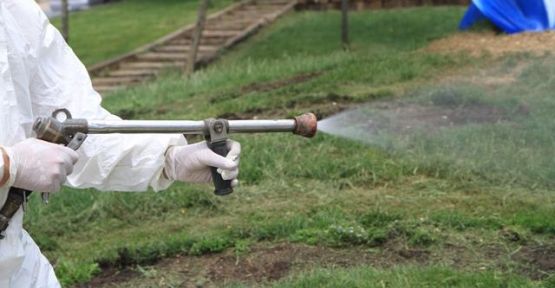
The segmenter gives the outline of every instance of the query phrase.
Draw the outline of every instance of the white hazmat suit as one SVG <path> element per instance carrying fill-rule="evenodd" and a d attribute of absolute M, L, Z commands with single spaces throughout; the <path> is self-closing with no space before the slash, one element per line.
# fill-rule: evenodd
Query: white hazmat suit
<path fill-rule="evenodd" d="M 33 0 L 0 0 L 0 146 L 4 147 L 10 157 L 14 153 L 9 147 L 32 136 L 32 123 L 37 116 L 49 116 L 56 108 L 67 108 L 75 118 L 98 119 L 119 119 L 102 108 L 100 95 L 94 91 L 86 69 Z M 216 164 L 219 160 L 206 151 L 206 144 L 186 145 L 185 139 L 180 135 L 90 135 L 78 152 L 79 157 L 72 174 L 67 177 L 67 184 L 74 187 L 91 188 L 102 190 L 143 191 L 151 187 L 155 190 L 166 189 L 173 182 L 162 175 L 165 166 L 170 179 L 195 182 L 207 181 L 206 173 L 184 173 L 185 170 L 205 169 L 206 163 Z M 4 238 L 0 242 L 0 287 L 60 287 L 52 267 L 26 231 L 22 229 L 23 213 L 21 207 L 11 221 Z M 0 207 L 4 204 L 9 190 L 16 178 L 17 166 L 12 160 L 9 165 L 10 177 L 6 184 L 0 187 Z M 220 165 L 232 170 L 228 179 L 234 179 L 237 175 L 239 147 L 235 147 L 235 155 L 230 158 L 233 162 Z M 0 175 L 7 164 L 0 158 Z M 179 153 L 186 155 L 179 159 L 170 158 Z M 168 148 L 175 145 L 184 145 L 173 148 L 167 153 Z M 205 160 L 207 156 L 212 162 Z"/>

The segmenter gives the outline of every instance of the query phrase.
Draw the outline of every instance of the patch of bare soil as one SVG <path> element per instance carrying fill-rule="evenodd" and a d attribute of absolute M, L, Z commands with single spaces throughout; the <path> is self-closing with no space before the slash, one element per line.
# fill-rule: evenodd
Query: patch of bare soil
<path fill-rule="evenodd" d="M 425 50 L 431 52 L 442 53 L 465 52 L 473 56 L 480 56 L 486 54 L 497 56 L 501 56 L 506 54 L 527 52 L 538 55 L 543 55 L 552 51 L 555 46 L 555 32 L 546 32 L 522 33 L 513 35 L 499 34 L 492 32 L 463 32 L 432 42 Z"/>
<path fill-rule="evenodd" d="M 87 284 L 77 286 L 82 288 L 97 287 L 110 287 L 110 284 L 118 283 L 122 283 L 137 277 L 141 274 L 132 269 L 124 268 L 126 269 L 119 270 L 116 268 L 106 268 L 108 269 L 103 269 L 101 273 L 94 278 Z"/>
<path fill-rule="evenodd" d="M 555 275 L 555 247 L 547 245 L 537 245 L 539 246 L 524 247 L 511 257 L 516 261 L 523 264 L 521 269 L 523 273 L 532 279 L 541 279 L 546 277 L 549 275 Z"/>
<path fill-rule="evenodd" d="M 377 266 L 389 266 L 394 264 L 413 261 L 418 263 L 425 262 L 429 253 L 425 250 L 416 249 L 394 248 L 379 256 L 361 248 L 337 249 L 326 247 L 284 243 L 271 247 L 256 247 L 247 255 L 240 257 L 228 254 L 217 257 L 209 268 L 207 274 L 212 281 L 219 282 L 224 282 L 240 280 L 242 282 L 256 282 L 277 280 L 289 274 L 291 270 L 305 269 L 317 266 L 322 267 L 348 267 L 366 264 Z"/>
<path fill-rule="evenodd" d="M 342 248 L 343 249 L 287 243 L 273 244 L 255 244 L 248 252 L 237 255 L 231 250 L 218 254 L 199 256 L 191 256 L 181 255 L 163 260 L 151 267 L 153 271 L 164 271 L 160 273 L 152 272 L 148 275 L 135 269 L 125 269 L 120 271 L 113 269 L 106 270 L 90 282 L 80 287 L 146 287 L 159 286 L 164 283 L 179 287 L 220 287 L 226 283 L 238 282 L 252 284 L 278 280 L 288 275 L 294 271 L 306 270 L 316 267 L 349 267 L 361 265 L 369 265 L 377 267 L 389 267 L 397 264 L 410 263 L 424 264 L 428 262 L 430 251 L 423 249 L 408 248 L 394 241 L 389 244 L 378 252 L 373 252 L 362 247 Z"/>
<path fill-rule="evenodd" d="M 259 243 L 252 246 L 248 251 L 237 254 L 231 248 L 222 253 L 200 256 L 180 255 L 164 259 L 153 265 L 140 268 L 128 268 L 121 270 L 107 269 L 90 282 L 79 287 L 111 287 L 124 288 L 161 287 L 220 287 L 226 284 L 239 282 L 248 285 L 254 285 L 278 280 L 300 271 L 305 271 L 318 267 L 352 267 L 364 265 L 380 268 L 388 268 L 393 266 L 410 264 L 421 265 L 439 264 L 465 270 L 502 269 L 511 269 L 516 263 L 521 274 L 532 279 L 543 279 L 555 273 L 555 244 L 535 245 L 524 245 L 515 252 L 513 248 L 502 245 L 486 245 L 472 248 L 446 243 L 445 247 L 432 249 L 409 247 L 402 241 L 392 239 L 377 249 L 369 249 L 365 247 L 354 247 L 336 248 L 289 243 Z"/>

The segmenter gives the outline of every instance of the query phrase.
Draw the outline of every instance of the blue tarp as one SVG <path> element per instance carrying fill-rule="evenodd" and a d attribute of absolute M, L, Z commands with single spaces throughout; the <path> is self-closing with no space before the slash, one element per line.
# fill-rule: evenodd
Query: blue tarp
<path fill-rule="evenodd" d="M 550 29 L 555 29 L 555 0 L 473 0 L 462 20 L 460 24 L 460 29 L 467 29 L 478 21 L 487 19 L 504 31 L 508 33 L 517 33 L 527 31 L 542 31 Z"/>

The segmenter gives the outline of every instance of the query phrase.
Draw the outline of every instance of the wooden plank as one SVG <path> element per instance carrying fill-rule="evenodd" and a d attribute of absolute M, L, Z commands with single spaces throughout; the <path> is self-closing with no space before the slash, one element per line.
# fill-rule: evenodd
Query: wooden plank
<path fill-rule="evenodd" d="M 148 52 L 137 56 L 138 60 L 149 61 L 158 61 L 162 62 L 175 61 L 186 61 L 188 57 L 183 53 L 179 53 L 157 52 Z"/>
<path fill-rule="evenodd" d="M 161 52 L 180 53 L 184 53 L 189 51 L 191 46 L 189 45 L 166 45 L 159 47 L 154 50 L 156 52 Z M 206 52 L 214 52 L 218 51 L 219 47 L 215 46 L 211 46 L 203 45 L 199 47 L 199 51 Z"/>
<path fill-rule="evenodd" d="M 201 45 L 216 45 L 218 46 L 224 43 L 227 40 L 224 38 L 202 38 L 201 41 Z M 169 45 L 191 45 L 192 41 L 188 38 L 180 38 L 172 41 L 167 44 Z"/>
<path fill-rule="evenodd" d="M 178 52 L 173 53 L 169 52 L 148 52 L 137 56 L 140 61 L 144 62 L 148 61 L 155 62 L 184 62 L 188 61 L 188 55 Z M 205 57 L 209 56 L 214 53 L 205 52 L 203 53 L 199 53 L 200 57 Z"/>
<path fill-rule="evenodd" d="M 202 37 L 213 38 L 224 38 L 231 37 L 235 36 L 241 32 L 239 31 L 235 31 L 215 30 L 206 30 L 204 31 L 203 32 Z"/>
<path fill-rule="evenodd" d="M 160 71 L 157 69 L 120 69 L 109 72 L 108 75 L 110 77 L 125 77 L 144 76 L 154 76 Z"/>
<path fill-rule="evenodd" d="M 254 6 L 246 6 L 241 9 L 242 10 L 237 10 L 233 13 L 240 12 L 247 12 L 251 13 L 252 12 L 261 13 L 265 13 L 274 12 L 278 10 L 283 6 L 262 6 L 256 5 Z"/>
<path fill-rule="evenodd" d="M 94 87 L 99 86 L 106 86 L 121 85 L 125 85 L 136 82 L 140 82 L 146 78 L 144 77 L 132 76 L 134 77 L 97 77 L 91 80 Z"/>
<path fill-rule="evenodd" d="M 121 69 L 162 69 L 175 67 L 184 64 L 184 60 L 183 62 L 167 63 L 169 62 L 152 62 L 146 61 L 148 62 L 134 62 L 126 63 L 121 65 Z"/>
<path fill-rule="evenodd" d="M 241 31 L 248 27 L 250 23 L 249 22 L 237 23 L 227 23 L 224 22 L 220 23 L 213 23 L 205 26 L 205 29 L 210 30 L 231 31 Z"/>
<path fill-rule="evenodd" d="M 241 19 L 233 18 L 229 18 L 221 17 L 223 18 L 216 20 L 218 21 L 207 21 L 207 26 L 212 25 L 223 25 L 221 24 L 230 25 L 246 25 L 256 20 L 257 19 L 251 19 L 239 18 Z"/>
<path fill-rule="evenodd" d="M 125 86 L 118 85 L 110 86 L 100 86 L 100 85 L 94 87 L 95 91 L 96 91 L 102 95 L 103 94 L 111 92 L 117 90 L 122 89 L 127 87 Z"/>

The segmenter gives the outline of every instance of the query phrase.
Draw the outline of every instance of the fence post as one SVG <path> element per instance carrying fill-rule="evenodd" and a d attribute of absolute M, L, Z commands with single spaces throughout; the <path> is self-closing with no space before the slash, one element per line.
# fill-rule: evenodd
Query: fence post
<path fill-rule="evenodd" d="M 202 37 L 202 33 L 204 29 L 204 26 L 206 18 L 206 14 L 209 4 L 209 0 L 200 0 L 196 24 L 193 34 L 191 46 L 189 51 L 189 55 L 188 60 L 185 64 L 186 66 L 186 73 L 190 74 L 194 72 L 196 67 L 197 54 L 200 43 Z"/>
<path fill-rule="evenodd" d="M 61 3 L 61 25 L 62 35 L 66 42 L 70 41 L 69 40 L 69 7 L 68 0 L 62 0 Z"/>
<path fill-rule="evenodd" d="M 344 49 L 348 49 L 349 47 L 349 29 L 348 16 L 349 4 L 348 0 L 342 0 L 341 3 L 342 14 L 341 25 L 341 36 L 342 44 Z"/>

